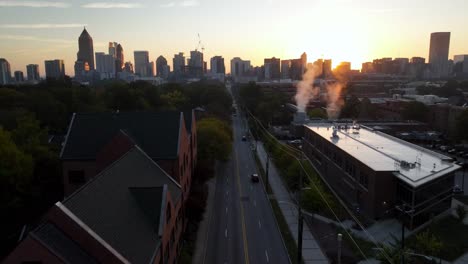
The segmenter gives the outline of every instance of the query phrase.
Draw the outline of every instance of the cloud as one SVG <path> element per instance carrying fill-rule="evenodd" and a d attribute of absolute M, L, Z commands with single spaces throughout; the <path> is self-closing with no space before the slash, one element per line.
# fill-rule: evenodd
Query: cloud
<path fill-rule="evenodd" d="M 80 7 L 86 8 L 105 9 L 120 8 L 129 9 L 134 8 L 138 8 L 142 7 L 142 5 L 138 3 L 122 3 L 102 2 L 97 2 L 95 3 L 91 3 L 83 5 Z"/>
<path fill-rule="evenodd" d="M 48 42 L 52 43 L 69 44 L 73 44 L 77 41 L 71 40 L 61 39 L 41 38 L 33 36 L 19 35 L 0 35 L 0 39 L 12 40 L 27 41 L 33 41 Z"/>
<path fill-rule="evenodd" d="M 19 29 L 51 29 L 70 28 L 80 28 L 86 26 L 86 24 L 3 24 L 5 25 L 0 25 L 0 28 Z"/>
<path fill-rule="evenodd" d="M 62 2 L 58 2 L 38 1 L 15 1 L 8 0 L 4 1 L 0 1 L 0 7 L 22 7 L 43 8 L 51 7 L 55 8 L 65 8 L 70 7 L 70 4 Z"/>
<path fill-rule="evenodd" d="M 160 5 L 160 6 L 165 8 L 178 7 L 192 7 L 200 5 L 200 3 L 196 0 L 184 0 L 186 1 L 176 2 L 171 2 L 164 4 Z"/>

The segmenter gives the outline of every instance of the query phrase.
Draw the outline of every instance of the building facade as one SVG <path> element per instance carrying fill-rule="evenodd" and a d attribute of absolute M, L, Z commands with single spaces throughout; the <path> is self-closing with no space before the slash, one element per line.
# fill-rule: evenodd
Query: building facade
<path fill-rule="evenodd" d="M 46 78 L 49 79 L 63 79 L 65 76 L 65 68 L 64 61 L 62 60 L 57 59 L 55 60 L 46 60 L 45 62 L 45 66 Z"/>
<path fill-rule="evenodd" d="M 147 51 L 134 51 L 134 70 L 135 74 L 141 77 L 150 77 L 152 71 L 149 59 L 149 52 Z"/>
<path fill-rule="evenodd" d="M 27 77 L 28 81 L 38 81 L 40 80 L 39 69 L 39 65 L 35 64 L 30 64 L 26 66 L 27 73 Z"/>
<path fill-rule="evenodd" d="M 238 77 L 244 76 L 246 73 L 250 71 L 251 67 L 251 62 L 248 60 L 242 60 L 241 58 L 237 57 L 236 57 L 231 60 L 231 76 L 235 78 Z"/>
<path fill-rule="evenodd" d="M 170 71 L 169 64 L 168 66 L 167 61 L 163 56 L 159 56 L 156 60 L 156 76 L 166 79 L 168 78 Z"/>
<path fill-rule="evenodd" d="M 449 32 L 434 32 L 436 33 L 431 33 L 430 42 L 429 58 L 429 62 L 431 69 L 433 77 L 436 78 L 447 77 L 449 74 L 449 68 L 448 61 L 450 41 L 450 37 L 451 33 Z"/>
<path fill-rule="evenodd" d="M 460 167 L 453 162 L 451 158 L 431 151 L 377 131 L 351 124 L 312 123 L 305 126 L 305 134 L 303 146 L 305 153 L 317 168 L 325 180 L 345 202 L 358 213 L 373 219 L 379 219 L 398 215 L 395 206 L 404 206 L 413 213 L 405 215 L 404 222 L 410 228 L 417 227 L 449 209 L 454 185 L 454 174 Z"/>
<path fill-rule="evenodd" d="M 210 69 L 212 74 L 223 74 L 223 76 L 226 72 L 225 69 L 224 58 L 221 56 L 215 56 L 211 58 L 210 63 Z"/>
<path fill-rule="evenodd" d="M 20 83 L 24 82 L 24 75 L 22 71 L 15 71 L 14 74 L 14 79 L 16 83 Z"/>
<path fill-rule="evenodd" d="M 460 77 L 464 78 L 468 77 L 468 55 L 455 55 L 454 58 L 454 66 L 453 71 L 456 77 Z"/>
<path fill-rule="evenodd" d="M 114 55 L 110 54 L 106 54 L 103 52 L 97 52 L 95 53 L 96 59 L 96 71 L 99 73 L 101 81 L 103 79 L 111 79 L 116 77 L 116 60 Z"/>
<path fill-rule="evenodd" d="M 77 54 L 77 61 L 82 61 L 83 63 L 87 63 L 89 66 L 89 70 L 93 70 L 95 69 L 94 56 L 93 39 L 92 38 L 85 28 L 80 35 L 78 40 L 79 46 L 79 50 Z"/>
<path fill-rule="evenodd" d="M 11 81 L 11 70 L 9 62 L 5 59 L 4 58 L 0 58 L 0 85 L 5 85 L 10 83 Z"/>
<path fill-rule="evenodd" d="M 280 69 L 281 65 L 280 63 L 280 59 L 278 58 L 272 57 L 274 58 L 265 58 L 264 61 L 265 76 L 265 80 L 279 80 L 281 77 L 281 73 Z"/>
<path fill-rule="evenodd" d="M 173 69 L 174 73 L 178 74 L 183 72 L 185 68 L 185 58 L 184 53 L 180 52 L 179 54 L 175 54 L 173 60 Z"/>

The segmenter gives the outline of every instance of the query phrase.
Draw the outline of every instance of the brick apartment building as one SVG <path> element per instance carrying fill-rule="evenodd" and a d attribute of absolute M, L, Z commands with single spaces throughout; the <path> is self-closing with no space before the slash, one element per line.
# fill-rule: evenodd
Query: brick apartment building
<path fill-rule="evenodd" d="M 312 123 L 304 126 L 305 130 L 303 147 L 306 155 L 316 166 L 327 182 L 346 202 L 362 214 L 374 219 L 384 218 L 396 214 L 395 206 L 405 204 L 410 212 L 404 222 L 411 228 L 421 225 L 437 215 L 449 209 L 454 185 L 454 174 L 460 167 L 453 162 L 451 158 L 423 148 L 374 130 L 348 124 Z"/>
<path fill-rule="evenodd" d="M 125 150 L 125 144 L 117 136 L 122 131 L 147 153 L 154 161 L 181 185 L 183 200 L 187 200 L 190 189 L 191 180 L 197 157 L 197 141 L 195 116 L 193 111 L 185 114 L 181 112 L 125 112 L 103 113 L 75 113 L 70 123 L 64 145 L 60 155 L 62 162 L 64 190 L 65 196 L 69 195 L 95 176 L 106 165 L 106 161 L 113 155 L 118 155 Z"/>
<path fill-rule="evenodd" d="M 178 253 L 181 247 L 179 242 L 183 231 L 182 206 L 183 202 L 181 186 L 138 146 L 134 145 L 120 157 L 61 202 L 57 202 L 46 215 L 41 225 L 31 232 L 4 261 L 4 263 L 85 263 L 176 263 Z M 121 133 L 113 142 L 124 142 L 125 133 Z M 132 142 L 129 137 L 126 142 Z"/>

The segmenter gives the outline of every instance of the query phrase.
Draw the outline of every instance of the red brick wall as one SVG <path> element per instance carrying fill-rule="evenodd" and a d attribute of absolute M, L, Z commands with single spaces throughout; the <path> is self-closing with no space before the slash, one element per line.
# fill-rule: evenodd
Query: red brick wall
<path fill-rule="evenodd" d="M 177 160 L 178 164 L 178 170 L 179 178 L 179 182 L 182 188 L 182 191 L 184 195 L 184 200 L 187 200 L 190 189 L 192 171 L 191 167 L 192 167 L 191 163 L 190 152 L 190 144 L 189 137 L 187 131 L 185 127 L 185 123 L 182 119 L 181 124 L 179 143 L 178 158 Z"/>
<path fill-rule="evenodd" d="M 178 255 L 178 248 L 181 238 L 183 231 L 183 221 L 181 217 L 180 223 L 177 223 L 179 214 L 182 214 L 181 205 L 181 199 L 175 205 L 170 192 L 168 191 L 166 196 L 167 202 L 164 208 L 164 219 L 161 221 L 164 221 L 161 247 L 160 252 L 161 258 L 164 259 L 166 253 L 166 249 L 169 248 L 169 263 L 175 263 L 176 259 Z M 171 216 L 170 220 L 166 223 L 166 212 L 167 206 L 171 206 Z M 172 232 L 174 232 L 174 242 L 171 248 L 170 240 Z"/>
<path fill-rule="evenodd" d="M 119 132 L 104 148 L 97 153 L 96 158 L 96 174 L 97 174 L 114 162 L 120 158 L 132 148 L 135 144 L 125 133 Z"/>
<path fill-rule="evenodd" d="M 16 264 L 21 263 L 24 261 L 39 261 L 43 263 L 53 264 L 60 263 L 65 263 L 62 261 L 50 251 L 39 242 L 29 235 L 26 239 L 21 242 L 15 249 L 2 263 L 7 264 Z"/>
<path fill-rule="evenodd" d="M 73 161 L 64 160 L 62 163 L 62 170 L 64 190 L 64 195 L 67 196 L 74 192 L 77 189 L 82 186 L 82 184 L 76 185 L 78 184 L 70 184 L 68 176 L 68 172 L 72 170 L 83 170 L 85 177 L 85 182 L 86 182 L 96 175 L 96 163 L 94 160 L 86 161 L 78 161 L 80 160 Z"/>

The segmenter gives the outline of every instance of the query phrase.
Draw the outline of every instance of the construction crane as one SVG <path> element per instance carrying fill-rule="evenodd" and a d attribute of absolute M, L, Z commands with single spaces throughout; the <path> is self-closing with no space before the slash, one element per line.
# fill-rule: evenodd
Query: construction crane
<path fill-rule="evenodd" d="M 201 38 L 199 33 L 197 33 L 198 35 L 198 44 L 196 49 L 195 50 L 195 51 L 199 51 L 197 50 L 201 47 L 202 52 L 203 54 L 205 49 L 203 44 L 202 43 Z"/>

